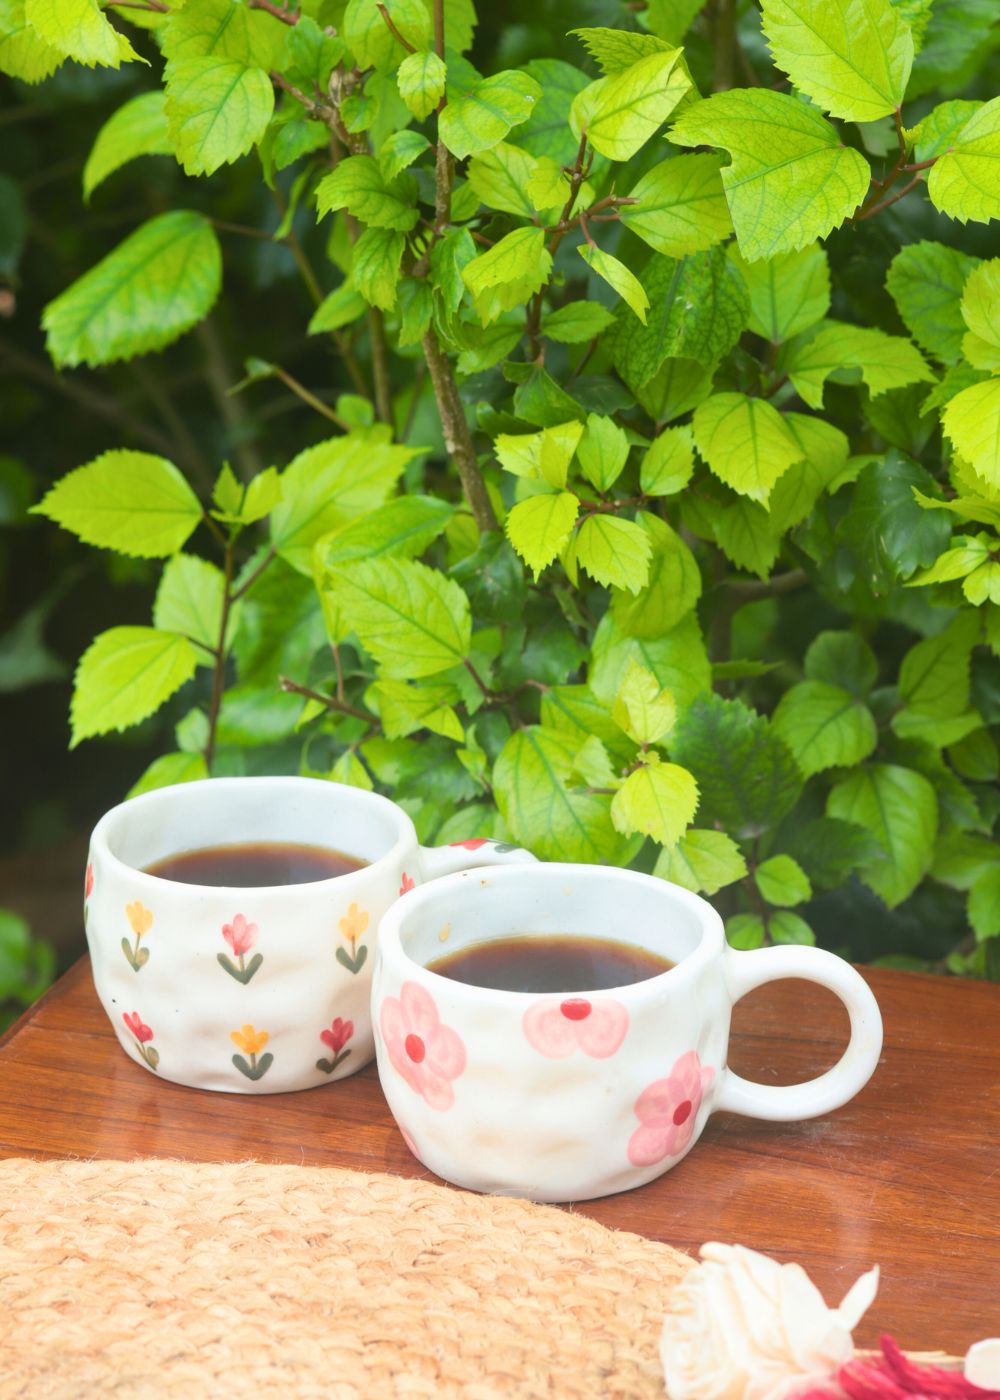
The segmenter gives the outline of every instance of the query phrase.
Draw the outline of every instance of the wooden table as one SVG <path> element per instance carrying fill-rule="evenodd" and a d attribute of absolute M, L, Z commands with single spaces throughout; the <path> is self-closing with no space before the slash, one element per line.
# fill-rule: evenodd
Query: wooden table
<path fill-rule="evenodd" d="M 802 1124 L 769 1124 L 722 1114 L 714 1116 L 694 1152 L 671 1173 L 640 1189 L 573 1208 L 595 1219 L 694 1251 L 707 1239 L 739 1242 L 805 1265 L 830 1302 L 837 1302 L 858 1273 L 877 1261 L 883 1269 L 879 1298 L 855 1340 L 874 1345 L 880 1332 L 891 1331 L 905 1348 L 943 1348 L 961 1355 L 974 1340 L 1000 1333 L 1000 986 L 873 969 L 864 972 L 884 1011 L 886 1042 L 881 1065 L 866 1090 L 838 1113 Z M 0 1155 L 45 1158 L 166 1156 L 206 1162 L 246 1159 L 428 1175 L 405 1148 L 386 1108 L 373 1066 L 350 1079 L 305 1093 L 256 1097 L 199 1092 L 159 1081 L 122 1053 L 94 993 L 88 962 L 83 958 L 0 1042 Z M 846 1039 L 846 1015 L 831 995 L 806 984 L 785 982 L 756 991 L 737 1008 L 731 1062 L 743 1074 L 776 1083 L 796 1082 L 830 1066 Z"/>

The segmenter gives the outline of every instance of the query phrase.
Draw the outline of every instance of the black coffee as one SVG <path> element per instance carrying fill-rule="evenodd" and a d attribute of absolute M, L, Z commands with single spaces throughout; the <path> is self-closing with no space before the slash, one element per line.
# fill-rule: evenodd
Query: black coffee
<path fill-rule="evenodd" d="M 453 980 L 485 988 L 537 994 L 594 991 L 629 985 L 659 975 L 674 966 L 671 961 L 647 949 L 601 938 L 576 935 L 516 935 L 486 943 L 469 946 L 427 964 L 430 970 Z"/>
<path fill-rule="evenodd" d="M 368 864 L 337 850 L 306 844 L 271 842 L 251 842 L 190 850 L 166 858 L 146 867 L 146 872 L 164 879 L 190 884 L 210 886 L 258 887 L 312 883 L 352 873 Z"/>

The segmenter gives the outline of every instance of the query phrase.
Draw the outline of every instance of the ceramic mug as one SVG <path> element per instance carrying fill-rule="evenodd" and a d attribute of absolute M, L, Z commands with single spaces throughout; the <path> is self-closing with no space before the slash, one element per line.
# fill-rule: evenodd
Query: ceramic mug
<path fill-rule="evenodd" d="M 432 1172 L 461 1187 L 548 1202 L 583 1200 L 642 1185 L 676 1165 L 694 1145 L 711 1113 L 722 1109 L 776 1121 L 808 1118 L 836 1109 L 863 1088 L 877 1066 L 882 1040 L 881 1016 L 871 990 L 850 964 L 818 948 L 785 946 L 745 952 L 729 949 L 719 915 L 704 899 L 657 878 L 629 871 L 574 864 L 537 864 L 518 868 L 467 871 L 435 881 L 394 906 L 382 920 L 373 983 L 373 1017 L 379 1074 L 385 1097 L 410 1149 Z M 780 978 L 800 978 L 828 987 L 850 1012 L 851 1040 L 839 1064 L 818 1078 L 786 1088 L 748 1082 L 726 1067 L 732 1005 L 753 988 Z M 639 945 L 677 964 L 647 980 L 602 991 L 538 995 L 469 986 L 427 969 L 442 954 L 518 934 L 575 934 Z"/>
<path fill-rule="evenodd" d="M 372 1059 L 373 1045 L 370 1017 L 371 952 L 380 920 L 394 902 L 425 880 L 472 865 L 534 859 L 524 850 L 479 839 L 440 848 L 421 847 L 408 814 L 384 797 L 345 785 L 297 777 L 219 778 L 164 788 L 133 798 L 105 814 L 93 831 L 86 875 L 84 916 L 96 990 L 122 1046 L 131 1058 L 167 1080 L 204 1089 L 251 1093 L 281 1092 L 319 1086 L 356 1072 Z M 250 842 L 286 842 L 326 846 L 368 863 L 353 873 L 305 884 L 239 889 L 181 883 L 146 873 L 144 867 L 182 851 Z"/>

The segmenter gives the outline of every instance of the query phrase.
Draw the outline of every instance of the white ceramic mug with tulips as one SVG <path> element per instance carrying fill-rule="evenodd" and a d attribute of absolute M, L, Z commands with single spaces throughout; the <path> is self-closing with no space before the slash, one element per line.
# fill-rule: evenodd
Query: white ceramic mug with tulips
<path fill-rule="evenodd" d="M 202 1089 L 261 1094 L 317 1087 L 356 1072 L 371 1060 L 374 1051 L 370 1017 L 371 957 L 380 921 L 391 905 L 423 882 L 459 868 L 534 859 L 522 850 L 477 838 L 441 848 L 421 847 L 408 814 L 384 797 L 344 785 L 297 777 L 219 778 L 164 788 L 129 800 L 105 814 L 93 831 L 87 868 L 84 915 L 96 989 L 122 1047 L 133 1060 L 165 1079 Z M 301 843 L 340 851 L 366 864 L 350 873 L 309 883 L 242 888 L 189 884 L 147 873 L 145 868 L 181 852 L 253 842 Z"/>
<path fill-rule="evenodd" d="M 464 1188 L 554 1202 L 593 1198 L 644 1184 L 678 1164 L 696 1143 L 711 1112 L 726 1110 L 773 1120 L 805 1119 L 831 1111 L 858 1093 L 878 1065 L 883 1028 L 874 996 L 856 969 L 832 954 L 810 947 L 776 947 L 743 953 L 728 948 L 719 915 L 704 899 L 659 879 L 631 871 L 573 864 L 531 864 L 455 874 L 431 883 L 391 908 L 381 923 L 373 986 L 373 1016 L 379 1074 L 387 1102 L 411 1150 L 432 1172 Z M 826 986 L 842 1000 L 850 1016 L 850 1041 L 838 1065 L 802 1085 L 780 1087 L 747 1081 L 726 1067 L 732 1005 L 753 988 L 780 978 L 799 978 Z M 581 994 L 578 987 L 543 995 L 466 984 L 427 967 L 447 953 L 520 935 L 570 935 L 634 945 L 676 965 L 644 980 Z"/>

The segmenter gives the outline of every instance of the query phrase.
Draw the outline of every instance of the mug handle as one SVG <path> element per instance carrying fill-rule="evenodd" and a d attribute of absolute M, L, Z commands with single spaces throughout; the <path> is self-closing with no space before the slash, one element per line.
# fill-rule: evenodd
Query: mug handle
<path fill-rule="evenodd" d="M 512 864 L 536 861 L 536 857 L 526 850 L 509 843 L 483 838 L 471 838 L 443 846 L 433 847 L 419 846 L 419 859 L 423 880 L 429 881 L 445 875 L 480 866 Z"/>
<path fill-rule="evenodd" d="M 846 961 L 826 951 L 811 947 L 784 946 L 748 951 L 726 950 L 726 976 L 733 1003 L 755 988 L 775 980 L 795 978 L 816 983 L 834 992 L 842 1001 L 850 1016 L 850 1041 L 838 1064 L 818 1077 L 790 1086 L 770 1086 L 747 1080 L 726 1067 L 713 1107 L 717 1111 L 729 1111 L 762 1119 L 781 1121 L 802 1120 L 818 1116 L 840 1107 L 858 1093 L 870 1079 L 878 1063 L 883 1041 L 883 1025 L 876 998 L 858 972 Z"/>

